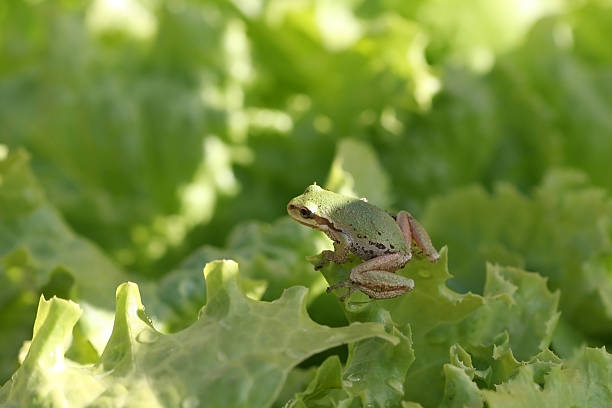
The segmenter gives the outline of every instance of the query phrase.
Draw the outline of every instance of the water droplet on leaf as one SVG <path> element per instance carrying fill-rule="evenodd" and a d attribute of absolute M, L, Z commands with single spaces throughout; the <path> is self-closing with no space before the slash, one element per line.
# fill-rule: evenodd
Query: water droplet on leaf
<path fill-rule="evenodd" d="M 362 311 L 369 306 L 370 302 L 347 302 L 345 307 L 348 313 L 349 312 L 354 313 L 358 313 Z"/>
<path fill-rule="evenodd" d="M 352 373 L 347 376 L 347 379 L 352 382 L 357 382 L 361 381 L 361 377 L 357 374 L 356 373 Z"/>

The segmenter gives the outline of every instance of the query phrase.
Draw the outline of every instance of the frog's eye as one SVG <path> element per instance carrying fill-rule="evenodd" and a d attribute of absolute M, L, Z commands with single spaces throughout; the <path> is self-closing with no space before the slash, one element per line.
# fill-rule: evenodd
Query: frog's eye
<path fill-rule="evenodd" d="M 312 214 L 311 211 L 305 208 L 301 208 L 300 211 L 301 216 L 304 218 L 312 218 Z"/>

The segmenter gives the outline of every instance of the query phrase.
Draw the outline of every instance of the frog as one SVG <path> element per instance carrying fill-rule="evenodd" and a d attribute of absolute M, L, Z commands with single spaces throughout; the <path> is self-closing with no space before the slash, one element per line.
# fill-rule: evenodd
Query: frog
<path fill-rule="evenodd" d="M 426 257 L 430 262 L 436 262 L 441 258 L 424 227 L 407 211 L 401 211 L 393 215 L 361 198 L 352 197 L 324 189 L 315 183 L 306 188 L 302 194 L 290 200 L 286 207 L 289 215 L 292 219 L 303 225 L 324 232 L 333 242 L 334 250 L 324 250 L 316 257 L 315 270 L 319 270 L 330 262 L 341 264 L 347 262 L 352 253 L 364 261 L 351 269 L 348 278 L 328 287 L 327 293 L 339 288 L 347 288 L 347 292 L 339 300 L 344 301 L 352 292 L 359 290 L 373 299 L 387 299 L 400 296 L 414 289 L 414 281 L 395 272 L 403 268 L 413 257 L 413 247 Z"/>

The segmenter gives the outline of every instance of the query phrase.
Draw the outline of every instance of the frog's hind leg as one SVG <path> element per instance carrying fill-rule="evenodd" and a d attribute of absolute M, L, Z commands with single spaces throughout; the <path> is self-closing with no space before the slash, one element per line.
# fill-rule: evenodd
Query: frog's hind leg
<path fill-rule="evenodd" d="M 349 296 L 354 290 L 360 290 L 369 296 L 374 299 L 385 299 L 395 297 L 414 289 L 414 281 L 394 272 L 404 266 L 411 258 L 411 254 L 401 253 L 394 253 L 382 255 L 368 260 L 352 268 L 348 279 L 339 282 L 333 285 L 328 288 L 328 293 L 332 290 L 342 287 L 348 287 L 347 293 L 340 298 L 342 300 Z"/>
<path fill-rule="evenodd" d="M 437 262 L 441 257 L 433 245 L 429 236 L 425 229 L 411 214 L 406 211 L 400 211 L 396 217 L 396 221 L 403 234 L 405 239 L 409 246 L 412 246 L 413 241 L 423 252 L 431 262 Z"/>
<path fill-rule="evenodd" d="M 359 285 L 359 289 L 372 299 L 387 299 L 396 297 L 404 294 L 414 289 L 414 281 L 401 275 L 395 273 L 391 273 L 387 271 L 380 271 L 375 270 L 362 273 L 360 277 L 361 280 L 367 282 L 367 286 Z"/>
<path fill-rule="evenodd" d="M 394 272 L 397 270 L 402 268 L 411 258 L 411 254 L 397 253 L 393 253 L 389 254 L 385 254 L 368 260 L 352 268 L 351 273 L 351 279 L 356 276 L 365 272 L 376 270 L 390 272 Z"/>
<path fill-rule="evenodd" d="M 358 289 L 375 299 L 383 299 L 395 297 L 412 290 L 414 287 L 414 281 L 394 272 L 403 267 L 411 258 L 411 254 L 401 253 L 393 253 L 379 256 L 366 261 L 352 268 L 350 275 L 350 281 L 356 285 Z"/>

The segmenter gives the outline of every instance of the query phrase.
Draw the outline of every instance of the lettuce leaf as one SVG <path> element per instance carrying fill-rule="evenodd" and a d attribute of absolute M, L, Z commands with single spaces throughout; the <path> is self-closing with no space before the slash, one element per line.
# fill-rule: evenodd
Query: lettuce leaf
<path fill-rule="evenodd" d="M 559 293 L 550 293 L 542 276 L 515 268 L 489 264 L 487 268 L 487 281 L 483 296 L 470 293 L 464 294 L 456 293 L 445 285 L 451 276 L 448 272 L 448 251 L 443 247 L 440 262 L 433 264 L 417 255 L 405 268 L 397 272 L 414 280 L 415 288 L 412 292 L 394 299 L 370 301 L 361 293 L 353 294 L 347 301 L 345 311 L 349 321 L 384 321 L 384 315 L 390 328 L 401 333 L 409 329 L 404 352 L 399 345 L 392 346 L 382 345 L 374 346 L 375 352 L 367 345 L 377 340 L 366 340 L 351 347 L 351 354 L 343 375 L 349 382 L 344 388 L 350 393 L 352 388 L 367 390 L 361 397 L 364 405 L 371 403 L 380 406 L 399 403 L 401 399 L 418 402 L 426 406 L 440 404 L 446 387 L 444 373 L 451 377 L 455 368 L 445 366 L 449 361 L 449 351 L 461 347 L 474 358 L 483 372 L 479 379 L 483 385 L 493 386 L 511 377 L 522 363 L 529 361 L 548 348 L 559 316 L 558 308 Z M 351 265 L 327 265 L 322 271 L 331 284 L 347 276 Z M 365 360 L 354 375 L 353 361 Z M 380 352 L 375 368 L 366 365 Z M 348 385 L 353 374 L 358 386 Z M 385 376 L 377 375 L 377 370 L 385 370 Z M 385 361 L 393 362 L 387 367 Z"/>
<path fill-rule="evenodd" d="M 379 323 L 357 323 L 341 328 L 330 328 L 316 324 L 308 317 L 305 307 L 306 288 L 291 287 L 275 302 L 263 302 L 250 299 L 242 292 L 237 264 L 232 261 L 217 261 L 207 265 L 204 271 L 207 279 L 207 304 L 201 311 L 197 322 L 180 332 L 166 335 L 156 330 L 145 313 L 136 283 L 124 283 L 117 290 L 117 304 L 113 332 L 99 360 L 93 365 L 81 365 L 64 357 L 72 329 L 82 311 L 75 303 L 55 298 L 48 300 L 41 299 L 32 341 L 22 366 L 0 390 L 0 401 L 5 404 L 32 406 L 125 406 L 219 406 L 267 406 L 274 401 L 290 369 L 309 355 L 343 343 L 375 337 L 397 344 L 398 339 L 387 333 Z"/>
<path fill-rule="evenodd" d="M 155 313 L 169 330 L 179 330 L 194 321 L 196 312 L 206 301 L 205 283 L 201 278 L 201 265 L 217 259 L 235 259 L 241 266 L 241 275 L 267 283 L 265 291 L 262 295 L 263 300 L 273 300 L 279 297 L 285 288 L 296 285 L 303 285 L 310 288 L 307 298 L 309 305 L 322 293 L 325 287 L 321 275 L 305 262 L 305 258 L 327 246 L 326 239 L 314 231 L 303 227 L 286 217 L 271 223 L 249 222 L 239 225 L 231 234 L 225 247 L 221 248 L 207 245 L 197 250 L 179 266 L 168 273 L 159 283 L 154 291 L 153 296 L 160 301 L 161 309 Z M 340 315 L 340 309 L 336 303 L 329 301 L 319 307 L 326 307 L 327 323 L 338 322 L 338 318 L 328 315 L 336 309 Z"/>
<path fill-rule="evenodd" d="M 431 200 L 423 220 L 435 242 L 446 242 L 460 253 L 451 263 L 455 276 L 448 284 L 459 291 L 469 290 L 480 292 L 483 280 L 481 272 L 485 261 L 514 265 L 537 271 L 547 278 L 552 289 L 561 289 L 560 308 L 570 325 L 588 336 L 609 336 L 612 322 L 612 284 L 609 278 L 612 228 L 612 201 L 604 190 L 591 186 L 583 174 L 570 171 L 558 171 L 550 173 L 538 188 L 529 196 L 524 195 L 508 184 L 499 184 L 491 195 L 479 187 L 469 187 L 458 190 L 445 197 Z"/>
<path fill-rule="evenodd" d="M 611 379 L 612 365 L 612 356 L 603 349 L 585 348 L 572 359 L 552 367 L 543 379 L 537 380 L 533 366 L 521 367 L 516 376 L 509 381 L 496 387 L 495 391 L 485 390 L 482 393 L 486 402 L 491 408 L 514 407 L 547 407 L 570 406 L 604 407 L 609 405 L 612 395 Z"/>
<path fill-rule="evenodd" d="M 22 149 L 10 153 L 4 160 L 0 160 L 0 252 L 0 325 L 4 334 L 0 340 L 3 351 L 0 363 L 0 378 L 5 379 L 15 368 L 18 351 L 21 345 L 28 337 L 36 310 L 36 300 L 40 293 L 82 300 L 83 316 L 77 325 L 75 335 L 83 337 L 83 347 L 90 350 L 84 358 L 91 358 L 102 350 L 107 340 L 112 321 L 113 298 L 109 295 L 120 282 L 127 280 L 127 275 L 118 268 L 93 244 L 75 234 L 49 202 L 29 167 L 29 157 Z"/>

